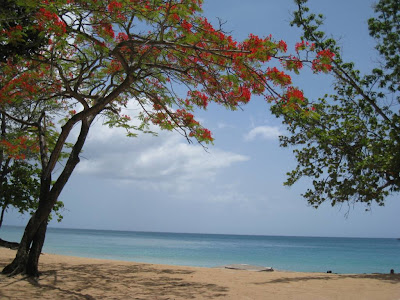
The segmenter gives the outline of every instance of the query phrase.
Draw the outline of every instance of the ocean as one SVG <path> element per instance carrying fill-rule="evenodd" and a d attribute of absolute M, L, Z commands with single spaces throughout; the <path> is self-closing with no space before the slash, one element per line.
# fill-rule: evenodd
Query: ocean
<path fill-rule="evenodd" d="M 388 273 L 392 269 L 400 273 L 400 240 L 384 238 L 349 238 L 315 237 L 269 236 L 168 233 L 122 231 L 48 228 L 43 252 L 56 254 L 95 258 L 163 264 L 208 267 L 216 267 L 229 264 L 247 264 L 271 267 L 277 270 L 283 270 L 307 272 L 326 272 L 330 270 L 335 273 Z M 0 238 L 9 241 L 20 241 L 24 227 L 3 226 L 0 230 Z"/>

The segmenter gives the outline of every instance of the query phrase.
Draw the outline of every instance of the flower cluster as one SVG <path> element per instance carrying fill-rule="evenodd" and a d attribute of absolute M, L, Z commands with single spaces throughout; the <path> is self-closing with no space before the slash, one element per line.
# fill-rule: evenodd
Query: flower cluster
<path fill-rule="evenodd" d="M 328 49 L 317 52 L 317 57 L 313 60 L 312 64 L 312 68 L 315 73 L 319 72 L 323 72 L 326 73 L 332 70 L 332 62 L 335 55 L 335 54 Z"/>
<path fill-rule="evenodd" d="M 194 118 L 194 115 L 188 112 L 184 109 L 178 109 L 177 111 L 176 109 L 175 115 L 183 126 L 186 126 L 190 128 L 194 127 L 199 125 L 199 121 L 198 123 Z"/>
<path fill-rule="evenodd" d="M 114 38 L 115 36 L 114 30 L 113 29 L 112 24 L 104 21 L 100 21 L 98 24 L 94 25 L 94 28 L 97 33 L 101 36 L 104 36 L 110 38 Z"/>
<path fill-rule="evenodd" d="M 35 94 L 39 92 L 40 87 L 37 83 L 38 78 L 37 75 L 43 75 L 43 71 L 38 74 L 32 73 L 23 73 L 17 76 L 10 80 L 0 88 L 0 103 L 6 102 L 11 103 L 16 100 L 19 100 L 24 98 L 28 99 L 32 99 Z"/>
<path fill-rule="evenodd" d="M 195 131 L 191 131 L 189 134 L 190 137 L 195 137 L 201 142 L 207 142 L 205 143 L 212 142 L 214 139 L 212 137 L 211 131 L 205 128 L 199 128 Z"/>
<path fill-rule="evenodd" d="M 110 64 L 107 70 L 108 73 L 110 74 L 114 74 L 122 70 L 123 68 L 121 64 L 118 60 L 114 59 L 113 59 Z"/>
<path fill-rule="evenodd" d="M 284 113 L 287 114 L 302 112 L 309 112 L 309 108 L 305 107 L 307 106 L 307 102 L 302 91 L 295 87 L 290 86 L 282 96 L 277 102 L 281 107 Z"/>
<path fill-rule="evenodd" d="M 304 102 L 305 99 L 304 96 L 303 92 L 299 90 L 298 89 L 293 87 L 289 87 L 286 93 L 286 98 L 288 102 Z"/>
<path fill-rule="evenodd" d="M 66 33 L 66 24 L 59 18 L 57 14 L 46 9 L 42 7 L 43 8 L 40 8 L 37 14 L 38 24 L 38 29 L 41 31 L 48 30 L 46 31 L 54 32 L 55 35 L 61 35 L 65 33 Z"/>
<path fill-rule="evenodd" d="M 295 71 L 293 72 L 298 73 L 298 69 L 299 71 L 303 66 L 303 65 L 302 61 L 298 58 L 293 56 L 289 56 L 289 58 L 287 59 L 282 60 L 282 64 L 286 69 L 290 71 Z"/>
<path fill-rule="evenodd" d="M 123 32 L 119 32 L 116 38 L 116 41 L 119 42 L 127 41 L 129 38 L 127 34 Z"/>
<path fill-rule="evenodd" d="M 285 53 L 287 52 L 287 45 L 285 41 L 281 40 L 281 42 L 280 40 L 277 46 L 278 49 Z"/>
<path fill-rule="evenodd" d="M 26 136 L 21 136 L 19 137 L 14 139 L 8 140 L 0 140 L 0 146 L 9 158 L 17 159 L 18 160 L 22 160 L 26 158 L 26 152 L 34 152 L 32 153 L 38 152 L 38 147 L 36 143 L 28 137 Z"/>
<path fill-rule="evenodd" d="M 183 20 L 181 25 L 183 29 L 184 28 L 187 32 L 191 32 L 191 27 L 192 29 L 193 25 L 185 20 Z"/>
<path fill-rule="evenodd" d="M 298 53 L 303 50 L 309 49 L 307 50 L 311 51 L 314 51 L 315 49 L 315 45 L 314 43 L 310 43 L 307 41 L 302 40 L 302 41 L 295 44 L 295 51 Z"/>
<path fill-rule="evenodd" d="M 271 68 L 269 67 L 266 72 L 266 74 L 267 78 L 273 82 L 276 85 L 286 86 L 291 84 L 292 83 L 291 78 L 290 76 L 286 74 L 282 71 L 280 71 L 275 67 Z"/>
<path fill-rule="evenodd" d="M 121 3 L 117 1 L 110 1 L 110 2 L 107 7 L 109 12 L 113 12 L 122 8 L 122 3 Z"/>
<path fill-rule="evenodd" d="M 187 95 L 191 97 L 191 102 L 196 104 L 196 105 L 205 109 L 205 107 L 206 109 L 208 104 L 209 98 L 206 94 L 198 91 L 189 91 Z"/>

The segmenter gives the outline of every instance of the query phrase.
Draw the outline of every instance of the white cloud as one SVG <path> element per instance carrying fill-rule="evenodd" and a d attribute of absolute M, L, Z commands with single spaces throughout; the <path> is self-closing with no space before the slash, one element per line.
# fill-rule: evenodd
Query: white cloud
<path fill-rule="evenodd" d="M 139 136 L 135 138 L 126 137 L 126 130 L 119 128 L 110 128 L 103 124 L 104 119 L 99 116 L 92 126 L 82 152 L 80 156 L 81 160 L 76 169 L 77 174 L 97 177 L 112 181 L 114 188 L 119 189 L 131 188 L 149 192 L 154 191 L 176 199 L 189 199 L 206 198 L 213 202 L 236 202 L 240 197 L 232 195 L 218 196 L 227 192 L 219 189 L 221 179 L 225 180 L 224 175 L 230 167 L 238 163 L 248 161 L 250 157 L 243 155 L 223 150 L 211 145 L 206 150 L 199 144 L 189 144 L 179 133 L 160 130 L 157 126 L 151 125 L 149 129 L 157 134 L 156 136 L 139 132 Z M 136 117 L 138 109 L 133 103 L 122 113 L 132 115 L 132 123 L 139 126 L 140 122 Z M 77 137 L 77 131 L 71 135 L 71 141 Z"/>
<path fill-rule="evenodd" d="M 257 138 L 265 139 L 266 140 L 273 140 L 278 138 L 282 133 L 279 128 L 280 127 L 272 126 L 259 126 L 254 128 L 243 137 L 247 141 L 251 141 L 256 139 Z"/>
<path fill-rule="evenodd" d="M 116 128 L 108 128 L 99 122 L 92 127 L 83 152 L 81 161 L 77 168 L 77 173 L 97 176 L 122 182 L 134 183 L 143 188 L 162 189 L 172 190 L 179 192 L 187 190 L 198 184 L 203 184 L 207 182 L 212 182 L 219 171 L 229 167 L 236 163 L 250 160 L 247 156 L 225 151 L 212 146 L 206 151 L 202 146 L 195 144 L 190 144 L 176 132 L 161 131 L 156 128 L 151 128 L 159 134 L 155 137 L 149 134 L 142 134 L 135 138 L 127 138 L 123 130 Z"/>

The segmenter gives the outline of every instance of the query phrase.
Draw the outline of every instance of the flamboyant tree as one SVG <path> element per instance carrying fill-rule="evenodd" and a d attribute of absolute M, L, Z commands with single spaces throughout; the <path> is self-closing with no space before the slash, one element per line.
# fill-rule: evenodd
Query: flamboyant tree
<path fill-rule="evenodd" d="M 31 26 L 46 33 L 49 43 L 46 49 L 20 61 L 17 66 L 10 60 L 3 64 L 5 82 L 0 91 L 0 103 L 17 106 L 26 103 L 43 108 L 36 118 L 30 120 L 13 117 L 4 107 L 1 111 L 15 121 L 28 125 L 38 144 L 41 158 L 41 185 L 38 208 L 28 222 L 15 258 L 12 263 L 4 268 L 3 273 L 12 274 L 23 272 L 29 275 L 38 275 L 38 261 L 43 244 L 49 215 L 65 185 L 79 162 L 79 156 L 95 117 L 104 116 L 106 125 L 126 128 L 130 136 L 139 131 L 147 132 L 148 124 L 153 123 L 167 130 L 177 130 L 189 140 L 194 139 L 201 143 L 209 143 L 213 141 L 210 131 L 195 120 L 193 112 L 196 107 L 206 109 L 210 101 L 234 109 L 250 100 L 252 94 L 264 95 L 268 101 L 283 102 L 287 112 L 300 111 L 307 115 L 311 112 L 304 101 L 303 93 L 291 85 L 291 77 L 276 67 L 280 62 L 283 69 L 297 72 L 302 65 L 298 58 L 286 55 L 286 42 L 273 40 L 271 36 L 263 38 L 250 34 L 246 41 L 238 42 L 220 28 L 215 28 L 201 14 L 202 0 L 53 0 L 36 1 L 37 12 Z M 59 176 L 53 179 L 53 172 L 68 139 L 76 135 Z M 136 117 L 141 121 L 140 125 L 132 125 L 131 116 L 124 114 L 123 109 L 129 101 L 140 107 L 140 112 Z M 315 68 L 324 69 L 331 53 L 320 53 L 314 62 Z M 60 130 L 55 134 L 48 134 L 55 119 L 62 121 Z M 23 28 L 14 27 L 7 30 L 6 35 L 12 38 L 19 35 Z M 273 59 L 278 62 L 268 67 L 268 62 Z M 179 93 L 173 88 L 179 85 Z M 78 133 L 71 134 L 73 127 Z"/>
<path fill-rule="evenodd" d="M 333 38 L 329 38 L 319 29 L 323 22 L 323 17 L 310 13 L 305 0 L 297 0 L 298 9 L 294 14 L 293 24 L 303 29 L 305 39 L 312 41 L 318 51 L 329 51 L 335 55 L 331 66 L 335 91 L 334 95 L 326 95 L 317 100 L 307 100 L 314 108 L 316 113 L 315 118 L 306 118 L 301 114 L 283 114 L 284 121 L 291 135 L 281 138 L 281 146 L 296 146 L 295 152 L 298 164 L 295 170 L 290 173 L 286 185 L 292 185 L 303 177 L 313 178 L 313 186 L 302 195 L 316 208 L 325 201 L 329 201 L 333 207 L 335 204 L 360 202 L 367 205 L 368 210 L 372 203 L 382 205 L 389 194 L 400 191 L 400 118 L 398 106 L 400 99 L 400 55 L 400 3 L 396 0 L 380 0 L 375 7 L 376 17 L 368 20 L 370 34 L 376 41 L 376 48 L 380 55 L 377 59 L 378 63 L 370 74 L 362 75 L 355 67 L 355 63 L 343 61 L 340 49 Z M 273 109 L 278 116 L 282 116 L 282 107 L 279 102 Z M 303 43 L 299 43 L 298 50 L 306 50 Z"/>

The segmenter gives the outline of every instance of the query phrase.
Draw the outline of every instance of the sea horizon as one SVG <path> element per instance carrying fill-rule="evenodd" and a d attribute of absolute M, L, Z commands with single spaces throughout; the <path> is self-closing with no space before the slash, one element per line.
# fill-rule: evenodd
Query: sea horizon
<path fill-rule="evenodd" d="M 325 235 L 298 235 L 276 234 L 260 234 L 254 233 L 256 234 L 244 233 L 219 233 L 197 232 L 173 231 L 164 231 L 142 230 L 115 229 L 99 228 L 82 228 L 72 227 L 52 226 L 48 226 L 48 228 L 55 229 L 78 230 L 93 230 L 104 231 L 127 232 L 155 233 L 178 234 L 187 234 L 210 235 L 221 235 L 244 236 L 248 236 L 271 237 L 298 237 L 321 238 L 346 238 L 355 239 L 359 238 L 360 239 L 400 239 L 400 237 L 389 237 L 367 236 L 347 236 Z M 4 225 L 2 226 L 10 227 L 25 228 L 25 226 L 19 225 Z M 1 227 L 0 232 L 1 234 Z"/>
<path fill-rule="evenodd" d="M 249 264 L 270 267 L 279 270 L 309 272 L 362 273 L 387 273 L 392 269 L 400 271 L 400 241 L 396 238 L 335 237 L 297 236 L 202 233 L 162 232 L 71 228 L 49 227 L 44 245 L 43 252 L 48 253 L 81 257 L 96 258 L 173 265 L 180 265 L 206 267 L 215 267 L 230 264 Z M 23 232 L 24 226 L 3 225 L 0 230 L 0 238 L 8 241 L 19 242 Z"/>

